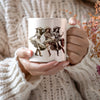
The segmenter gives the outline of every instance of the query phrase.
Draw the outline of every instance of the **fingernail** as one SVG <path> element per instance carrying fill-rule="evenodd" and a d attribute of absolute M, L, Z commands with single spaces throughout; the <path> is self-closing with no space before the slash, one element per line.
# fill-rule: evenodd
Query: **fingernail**
<path fill-rule="evenodd" d="M 65 67 L 70 63 L 68 62 L 67 62 L 63 64 L 63 67 Z"/>
<path fill-rule="evenodd" d="M 27 52 L 29 57 L 33 56 L 31 55 L 31 51 L 29 49 Z"/>
<path fill-rule="evenodd" d="M 71 25 L 75 25 L 76 23 L 76 22 L 72 20 L 70 23 Z"/>
<path fill-rule="evenodd" d="M 77 23 L 77 21 L 75 17 L 71 17 L 69 20 L 69 24 L 74 25 L 78 24 Z"/>

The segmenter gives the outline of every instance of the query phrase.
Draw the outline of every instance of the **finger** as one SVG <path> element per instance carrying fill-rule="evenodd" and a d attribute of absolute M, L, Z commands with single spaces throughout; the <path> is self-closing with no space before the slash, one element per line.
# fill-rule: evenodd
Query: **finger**
<path fill-rule="evenodd" d="M 50 62 L 42 64 L 39 65 L 39 69 L 37 70 L 43 71 L 48 70 L 55 67 L 58 63 L 59 65 L 59 62 L 55 61 L 51 61 L 53 62 Z"/>
<path fill-rule="evenodd" d="M 66 62 L 62 62 L 57 65 L 55 65 L 57 66 L 45 72 L 44 71 L 44 75 L 51 75 L 55 74 L 59 71 L 63 69 L 65 69 L 63 68 L 69 64 L 69 61 L 64 61 Z"/>
<path fill-rule="evenodd" d="M 20 59 L 21 62 L 27 71 L 41 71 L 41 72 L 45 70 L 49 69 L 53 67 L 57 64 L 59 63 L 56 61 L 54 61 L 47 63 L 42 64 L 30 62 L 29 60 L 25 59 Z"/>
<path fill-rule="evenodd" d="M 89 43 L 88 45 L 88 40 L 87 39 L 83 39 L 75 36 L 68 36 L 67 41 L 67 43 L 70 43 L 78 45 L 84 47 L 88 47 Z"/>
<path fill-rule="evenodd" d="M 67 32 L 67 36 L 76 36 L 82 38 L 87 38 L 87 36 L 86 32 L 81 29 L 80 29 L 76 27 L 74 27 L 70 28 Z"/>
<path fill-rule="evenodd" d="M 44 75 L 44 72 L 32 71 L 29 73 L 33 76 L 37 76 Z"/>
<path fill-rule="evenodd" d="M 16 53 L 19 58 L 28 58 L 32 57 L 33 53 L 33 51 L 28 49 L 29 48 L 21 48 L 19 49 L 18 49 L 17 53 Z"/>
<path fill-rule="evenodd" d="M 62 61 L 64 62 L 59 62 L 59 63 L 55 65 L 56 66 L 52 68 L 48 70 L 45 71 L 48 71 L 56 67 L 62 66 L 63 67 L 67 66 L 69 63 L 69 61 Z"/>
<path fill-rule="evenodd" d="M 72 64 L 76 64 L 80 62 L 82 58 L 82 56 L 80 56 L 72 52 L 68 52 L 69 60 L 70 63 Z"/>
<path fill-rule="evenodd" d="M 74 53 L 80 56 L 80 55 L 84 55 L 86 52 L 86 48 L 80 46 L 70 43 L 68 43 L 67 46 L 67 53 L 69 51 Z"/>
<path fill-rule="evenodd" d="M 43 65 L 43 67 L 44 67 L 44 65 L 46 66 L 45 68 L 43 68 L 42 67 L 38 69 L 35 68 L 35 69 L 33 69 L 34 68 L 34 66 L 32 67 L 32 69 L 29 66 L 28 69 L 26 68 L 26 70 L 28 70 L 29 72 L 32 76 L 36 76 L 36 75 L 44 75 L 44 71 L 47 70 L 54 68 L 58 64 L 58 62 L 54 61 L 47 64 L 40 64 Z M 47 67 L 46 65 L 48 65 L 49 67 Z M 35 63 L 36 64 L 36 63 Z M 38 64 L 39 65 L 39 64 Z M 30 68 L 30 69 L 29 69 Z"/>

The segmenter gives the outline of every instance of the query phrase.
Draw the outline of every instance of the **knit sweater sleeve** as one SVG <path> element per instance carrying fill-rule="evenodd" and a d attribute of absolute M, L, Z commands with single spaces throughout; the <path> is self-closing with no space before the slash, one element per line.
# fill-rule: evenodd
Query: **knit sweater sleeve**
<path fill-rule="evenodd" d="M 90 48 L 87 55 L 85 57 L 80 63 L 75 66 L 71 67 L 66 67 L 66 68 L 69 73 L 71 77 L 76 83 L 79 90 L 81 94 L 84 99 L 85 100 L 99 100 L 100 98 L 100 77 L 97 72 L 96 66 L 98 65 L 96 64 L 100 64 L 99 60 L 95 58 L 90 58 L 90 51 L 93 47 L 93 45 L 90 41 Z"/>
<path fill-rule="evenodd" d="M 10 58 L 9 59 L 10 54 L 9 51 L 9 47 L 8 43 L 9 45 L 7 38 L 7 33 L 5 27 L 4 20 L 3 20 L 4 18 L 1 12 L 1 9 L 3 12 L 3 9 L 1 5 L 0 3 L 0 100 L 27 100 L 29 96 L 31 90 L 35 88 L 40 82 L 41 81 L 41 77 L 33 77 L 27 81 L 25 78 L 24 72 L 23 74 L 18 64 L 18 60 L 17 62 L 16 57 Z M 0 2 L 1 4 L 1 0 Z"/>

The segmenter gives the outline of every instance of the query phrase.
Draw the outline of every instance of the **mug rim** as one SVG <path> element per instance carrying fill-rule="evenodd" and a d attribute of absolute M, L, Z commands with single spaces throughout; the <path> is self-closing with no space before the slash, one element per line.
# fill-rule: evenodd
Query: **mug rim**
<path fill-rule="evenodd" d="M 63 20 L 61 19 L 66 20 L 68 19 L 64 18 L 28 18 L 28 20 L 32 19 L 39 20 L 43 19 L 44 20 L 54 20 L 52 19 L 59 20 Z"/>

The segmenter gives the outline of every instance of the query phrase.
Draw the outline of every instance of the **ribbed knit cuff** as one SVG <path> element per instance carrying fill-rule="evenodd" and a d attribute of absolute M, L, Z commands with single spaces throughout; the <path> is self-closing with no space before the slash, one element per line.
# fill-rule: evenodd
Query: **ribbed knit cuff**
<path fill-rule="evenodd" d="M 88 53 L 81 62 L 81 63 L 78 64 L 72 67 L 66 67 L 66 69 L 70 76 L 77 84 L 77 86 L 82 96 L 83 98 L 84 96 L 84 100 L 89 100 L 87 99 L 94 100 L 99 100 L 100 96 L 99 94 L 100 90 L 99 92 L 100 82 L 100 77 L 97 72 L 97 68 L 96 68 L 98 61 L 98 59 L 92 58 L 91 57 L 90 53 L 91 54 L 90 50 L 94 48 L 92 48 L 93 44 L 91 42 L 90 44 L 90 48 L 88 52 Z"/>
<path fill-rule="evenodd" d="M 30 91 L 37 87 L 37 86 L 41 81 L 42 78 L 40 77 L 34 77 L 29 79 L 29 80 L 28 82 L 25 78 L 24 72 L 23 74 L 19 66 L 17 60 L 16 62 L 16 57 L 14 58 L 8 58 L 0 62 L 0 100 L 4 100 L 6 99 L 8 100 L 16 98 L 14 99 L 19 100 L 27 100 L 27 99 L 29 95 Z"/>

